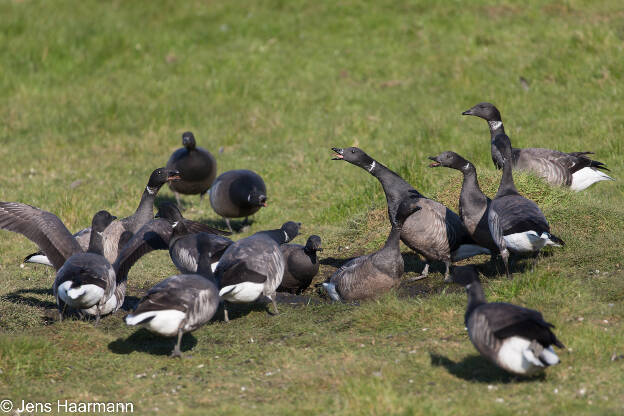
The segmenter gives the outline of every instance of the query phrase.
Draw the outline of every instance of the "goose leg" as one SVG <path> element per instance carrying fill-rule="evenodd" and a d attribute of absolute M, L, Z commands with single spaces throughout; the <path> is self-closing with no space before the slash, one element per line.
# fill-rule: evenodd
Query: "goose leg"
<path fill-rule="evenodd" d="M 425 267 L 422 272 L 421 275 L 414 277 L 408 279 L 408 281 L 415 281 L 423 279 L 427 277 L 428 277 L 429 271 L 429 265 L 428 261 L 425 265 Z"/>
<path fill-rule="evenodd" d="M 176 344 L 170 355 L 171 358 L 182 358 L 181 349 L 180 350 L 181 341 L 183 333 L 182 329 L 186 323 L 183 321 L 178 329 L 177 340 Z"/>
<path fill-rule="evenodd" d="M 100 305 L 98 304 L 96 308 L 96 320 L 94 326 L 95 328 L 99 324 L 101 315 L 100 309 Z"/>
<path fill-rule="evenodd" d="M 229 319 L 228 310 L 227 311 L 225 300 L 223 303 L 224 319 L 224 321 L 227 323 L 229 323 Z"/>
<path fill-rule="evenodd" d="M 178 208 L 181 210 L 182 210 L 182 207 L 179 194 L 178 192 L 174 192 Z"/>
<path fill-rule="evenodd" d="M 537 265 L 539 257 L 540 251 L 536 251 L 533 255 L 532 264 L 532 271 L 534 271 Z"/>
<path fill-rule="evenodd" d="M 452 282 L 452 279 L 450 277 L 450 271 L 451 261 L 449 260 L 445 260 L 447 261 L 444 261 L 446 269 L 445 272 L 444 278 L 444 282 L 448 283 Z"/>
<path fill-rule="evenodd" d="M 271 300 L 272 303 L 274 308 L 274 312 L 271 314 L 270 310 L 269 312 L 267 306 L 267 311 L 272 315 L 278 315 L 279 313 L 277 306 L 276 299 L 276 294 L 274 293 L 271 295 L 266 296 Z"/>
<path fill-rule="evenodd" d="M 233 230 L 230 224 L 229 218 L 226 218 L 224 217 L 226 224 L 230 232 L 233 233 Z"/>
<path fill-rule="evenodd" d="M 509 252 L 506 248 L 505 250 L 501 251 L 501 257 L 502 257 L 505 268 L 506 277 L 509 279 L 513 278 L 512 277 L 509 266 Z"/>

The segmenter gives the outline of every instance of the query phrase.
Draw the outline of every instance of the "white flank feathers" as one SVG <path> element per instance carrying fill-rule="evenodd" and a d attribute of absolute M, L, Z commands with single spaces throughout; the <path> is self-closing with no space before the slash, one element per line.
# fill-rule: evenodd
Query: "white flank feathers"
<path fill-rule="evenodd" d="M 48 266 L 53 267 L 53 266 L 49 260 L 45 255 L 41 254 L 37 254 L 32 256 L 23 262 L 27 263 L 31 263 L 47 265 Z"/>
<path fill-rule="evenodd" d="M 107 315 L 114 312 L 118 309 L 117 304 L 117 297 L 113 294 L 105 303 L 104 305 L 100 307 L 100 315 Z M 81 311 L 86 314 L 93 316 L 97 316 L 97 306 L 95 305 L 86 309 L 82 309 Z"/>
<path fill-rule="evenodd" d="M 542 249 L 546 245 L 549 240 L 549 235 L 543 232 L 541 237 L 534 231 L 522 232 L 503 236 L 507 247 L 512 253 L 528 253 L 538 251 Z M 546 238 L 542 238 L 542 236 L 547 236 Z"/>
<path fill-rule="evenodd" d="M 327 282 L 322 284 L 323 287 L 326 291 L 332 300 L 340 302 L 342 300 L 336 289 L 334 284 L 332 283 L 327 283 Z"/>
<path fill-rule="evenodd" d="M 533 373 L 543 368 L 544 364 L 535 356 L 530 348 L 531 341 L 514 335 L 504 340 L 499 351 L 497 358 L 497 363 L 504 369 L 513 373 L 525 375 Z"/>
<path fill-rule="evenodd" d="M 99 302 L 105 291 L 99 286 L 90 284 L 82 285 L 76 288 L 71 288 L 73 281 L 67 281 L 60 284 L 57 290 L 59 298 L 68 305 L 75 308 L 82 309 L 89 308 Z"/>
<path fill-rule="evenodd" d="M 549 366 L 557 364 L 560 362 L 559 358 L 553 349 L 552 346 L 547 347 L 549 348 L 544 349 L 541 355 L 540 356 L 541 360 L 546 362 Z"/>
<path fill-rule="evenodd" d="M 264 289 L 264 283 L 243 282 L 238 284 L 226 286 L 219 291 L 219 295 L 225 300 L 235 303 L 248 303 L 256 301 L 262 294 Z"/>
<path fill-rule="evenodd" d="M 173 336 L 177 335 L 180 324 L 186 316 L 185 312 L 173 309 L 167 309 L 169 310 L 152 311 L 141 313 L 137 315 L 131 314 L 126 316 L 125 321 L 127 325 L 141 325 L 143 321 L 149 318 L 153 318 L 144 324 L 149 331 L 165 336 Z"/>
<path fill-rule="evenodd" d="M 213 273 L 214 273 L 218 265 L 218 261 L 211 264 L 211 269 Z"/>
<path fill-rule="evenodd" d="M 575 172 L 572 176 L 572 182 L 569 188 L 574 191 L 581 191 L 587 188 L 593 184 L 600 181 L 609 180 L 615 180 L 603 172 L 597 169 L 589 167 L 586 167 Z"/>

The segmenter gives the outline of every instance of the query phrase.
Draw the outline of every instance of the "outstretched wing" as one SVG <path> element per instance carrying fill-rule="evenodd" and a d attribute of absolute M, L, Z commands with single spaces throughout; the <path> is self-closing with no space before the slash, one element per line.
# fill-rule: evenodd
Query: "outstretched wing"
<path fill-rule="evenodd" d="M 166 250 L 173 231 L 171 224 L 165 219 L 160 218 L 154 219 L 143 226 L 139 230 L 123 247 L 119 253 L 113 267 L 117 275 L 118 282 L 126 279 L 129 269 L 144 255 L 154 250 Z"/>
<path fill-rule="evenodd" d="M 182 220 L 189 233 L 192 234 L 204 232 L 217 235 L 228 236 L 232 234 L 227 231 L 221 230 L 199 222 L 187 219 Z"/>
<path fill-rule="evenodd" d="M 52 264 L 55 270 L 59 270 L 66 260 L 74 254 L 79 253 L 83 251 L 78 243 L 67 228 L 57 216 L 51 213 L 26 204 L 14 202 L 0 202 L 0 228 L 19 233 L 23 235 L 38 245 L 41 250 L 48 258 Z"/>

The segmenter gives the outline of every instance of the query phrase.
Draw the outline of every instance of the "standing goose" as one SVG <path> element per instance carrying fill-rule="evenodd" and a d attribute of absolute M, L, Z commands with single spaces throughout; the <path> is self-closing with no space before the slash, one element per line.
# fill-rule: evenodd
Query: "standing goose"
<path fill-rule="evenodd" d="M 568 187 L 575 191 L 582 191 L 597 182 L 607 180 L 615 180 L 601 170 L 610 170 L 601 162 L 586 157 L 594 152 L 578 152 L 566 153 L 555 150 L 540 148 L 512 148 L 512 165 L 514 169 L 532 172 L 546 180 L 551 185 Z M 501 116 L 499 110 L 490 103 L 484 102 L 478 104 L 461 114 L 481 117 L 488 122 L 491 135 L 491 145 L 492 159 L 496 167 L 500 169 L 503 167 L 503 156 L 493 143 L 498 135 L 505 134 Z"/>
<path fill-rule="evenodd" d="M 333 160 L 344 160 L 362 168 L 378 179 L 382 186 L 387 200 L 389 220 L 393 223 L 399 205 L 404 197 L 413 193 L 418 197 L 420 209 L 406 220 L 401 232 L 401 240 L 411 249 L 426 258 L 426 264 L 420 278 L 427 277 L 430 261 L 443 261 L 446 267 L 445 279 L 449 279 L 450 265 L 452 261 L 458 261 L 479 254 L 490 254 L 486 248 L 475 245 L 458 215 L 440 203 L 423 196 L 397 174 L 372 158 L 360 149 L 356 147 L 344 148 L 331 148 L 338 155 Z"/>
<path fill-rule="evenodd" d="M 459 201 L 459 213 L 460 217 L 472 239 L 479 245 L 488 249 L 492 252 L 498 252 L 498 248 L 492 238 L 488 224 L 488 211 L 490 207 L 491 200 L 480 190 L 475 166 L 470 162 L 454 152 L 446 151 L 437 156 L 428 157 L 432 162 L 429 167 L 437 167 L 442 166 L 458 170 L 463 173 L 463 181 Z"/>
<path fill-rule="evenodd" d="M 545 321 L 540 312 L 508 303 L 487 303 L 478 275 L 473 267 L 465 266 L 454 269 L 453 281 L 465 286 L 468 296 L 468 303 L 465 315 L 465 324 L 468 330 L 469 338 L 479 353 L 501 368 L 509 372 L 520 375 L 532 375 L 552 365 L 558 364 L 560 360 L 551 346 L 565 348 L 552 331 L 553 325 Z"/>
<path fill-rule="evenodd" d="M 409 216 L 421 209 L 419 196 L 414 190 L 415 196 L 408 196 L 398 207 L 395 219 L 391 221 L 391 230 L 384 247 L 375 253 L 355 258 L 346 263 L 337 270 L 323 286 L 332 300 L 337 301 L 351 301 L 375 297 L 397 286 L 404 271 L 404 264 L 400 249 L 400 239 L 403 225 Z"/>
<path fill-rule="evenodd" d="M 125 321 L 127 325 L 144 325 L 150 331 L 168 337 L 177 336 L 177 341 L 170 357 L 181 357 L 180 345 L 183 334 L 195 330 L 212 319 L 219 305 L 218 289 L 213 281 L 213 275 L 210 264 L 212 255 L 203 242 L 203 237 L 199 237 L 199 244 L 201 252 L 197 274 L 183 274 L 170 277 L 152 287 L 140 301 L 134 312 L 126 316 Z"/>
<path fill-rule="evenodd" d="M 179 194 L 200 194 L 201 201 L 215 179 L 217 163 L 213 155 L 204 148 L 196 146 L 195 138 L 192 132 L 185 132 L 182 136 L 182 141 L 183 147 L 176 150 L 171 156 L 167 163 L 167 168 L 176 170 L 180 172 L 181 180 L 169 183 L 169 187 L 174 191 L 178 206 L 180 206 Z"/>
<path fill-rule="evenodd" d="M 488 213 L 488 226 L 494 242 L 497 246 L 505 264 L 507 277 L 511 277 L 508 264 L 509 252 L 518 253 L 532 253 L 536 256 L 545 245 L 550 245 L 559 247 L 565 244 L 561 239 L 551 234 L 549 224 L 539 207 L 532 201 L 520 195 L 515 186 L 513 179 L 511 160 L 511 143 L 507 135 L 501 133 L 493 140 L 497 151 L 501 153 L 503 162 L 503 172 L 498 191 L 491 203 Z"/>
<path fill-rule="evenodd" d="M 101 313 L 100 308 L 104 306 L 113 293 L 116 281 L 116 275 L 112 266 L 103 256 L 103 232 L 115 218 L 106 211 L 96 213 L 92 221 L 92 231 L 88 248 L 86 253 L 66 227 L 56 215 L 25 204 L 14 202 L 0 202 L 0 228 L 19 233 L 31 240 L 45 253 L 57 272 L 53 288 L 61 321 L 63 317 L 65 305 L 78 309 L 87 309 L 95 306 L 97 324 Z"/>
<path fill-rule="evenodd" d="M 320 236 L 313 235 L 308 238 L 305 246 L 294 244 L 282 244 L 280 248 L 285 259 L 285 269 L 282 281 L 277 290 L 279 292 L 288 292 L 292 294 L 299 294 L 308 288 L 313 279 L 319 271 L 319 261 L 316 253 L 323 250 Z"/>
<path fill-rule="evenodd" d="M 143 193 L 139 204 L 134 214 L 128 217 L 118 220 L 112 222 L 103 233 L 104 251 L 104 255 L 111 264 L 116 260 L 119 251 L 121 236 L 127 231 L 132 235 L 138 231 L 141 227 L 154 218 L 154 201 L 157 194 L 161 187 L 167 182 L 180 180 L 180 176 L 177 170 L 162 168 L 158 168 L 152 172 L 147 185 Z M 91 229 L 89 228 L 78 231 L 74 236 L 83 250 L 87 249 L 90 239 Z M 52 266 L 52 264 L 43 253 L 35 253 L 26 257 L 25 262 L 38 263 Z"/>
<path fill-rule="evenodd" d="M 280 229 L 258 232 L 251 236 L 240 240 L 230 245 L 220 259 L 215 272 L 215 277 L 219 285 L 219 295 L 225 301 L 236 303 L 251 303 L 263 298 L 269 298 L 273 304 L 275 314 L 279 313 L 275 299 L 276 290 L 282 281 L 285 265 L 285 261 L 279 246 L 290 241 L 298 235 L 300 224 L 290 221 L 283 224 Z M 224 301 L 224 310 L 225 322 L 229 321 L 228 312 Z"/>
<path fill-rule="evenodd" d="M 245 224 L 247 221 L 247 217 L 254 214 L 262 207 L 267 207 L 266 187 L 262 178 L 255 172 L 248 170 L 233 170 L 222 173 L 215 181 L 210 191 L 210 203 L 215 212 L 224 218 L 231 233 L 232 229 L 229 219 L 236 218 L 245 217 Z"/>
<path fill-rule="evenodd" d="M 225 232 L 203 224 L 183 218 L 177 206 L 172 203 L 163 203 L 159 208 L 156 218 L 146 224 L 133 236 L 124 249 L 125 253 L 119 257 L 133 256 L 137 259 L 154 250 L 168 250 L 173 263 L 182 273 L 193 274 L 197 273 L 200 254 L 199 245 L 201 239 L 205 252 L 210 252 L 213 269 L 226 248 L 233 242 L 229 239 L 218 234 L 227 234 Z"/>

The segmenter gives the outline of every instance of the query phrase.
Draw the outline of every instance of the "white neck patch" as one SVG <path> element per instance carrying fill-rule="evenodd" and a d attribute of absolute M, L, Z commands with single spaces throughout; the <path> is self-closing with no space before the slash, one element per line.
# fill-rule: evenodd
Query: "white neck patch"
<path fill-rule="evenodd" d="M 369 173 L 371 173 L 375 167 L 376 166 L 376 162 L 374 161 L 373 161 L 368 170 Z"/>
<path fill-rule="evenodd" d="M 469 168 L 470 164 L 471 163 L 466 163 L 466 164 L 463 168 L 463 170 L 467 170 Z"/>
<path fill-rule="evenodd" d="M 180 222 L 176 221 L 172 224 L 172 228 L 175 228 L 178 224 Z"/>
<path fill-rule="evenodd" d="M 490 127 L 491 130 L 495 130 L 499 129 L 503 125 L 502 121 L 488 121 L 488 123 Z"/>
<path fill-rule="evenodd" d="M 152 188 L 148 186 L 146 186 L 146 187 L 147 192 L 151 195 L 154 195 L 156 193 L 157 189 L 158 188 Z"/>
<path fill-rule="evenodd" d="M 287 231 L 283 231 L 285 236 L 285 241 L 289 241 L 289 238 L 287 233 L 285 232 Z"/>

